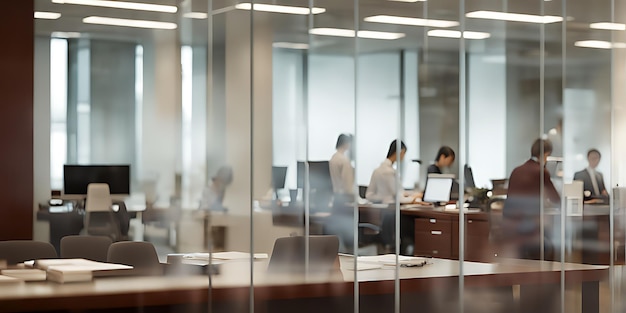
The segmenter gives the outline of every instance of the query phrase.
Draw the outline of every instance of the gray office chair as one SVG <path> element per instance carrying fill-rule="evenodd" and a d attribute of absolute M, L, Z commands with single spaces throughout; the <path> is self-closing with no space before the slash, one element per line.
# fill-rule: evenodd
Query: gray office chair
<path fill-rule="evenodd" d="M 108 184 L 100 183 L 92 183 L 88 185 L 87 197 L 85 207 L 85 231 L 87 235 L 102 236 L 107 236 L 113 241 L 118 241 L 121 237 L 120 224 L 115 216 L 115 212 L 112 209 L 112 201 Z"/>
<path fill-rule="evenodd" d="M 308 263 L 306 259 L 307 254 L 305 250 L 306 244 L 306 238 L 303 236 L 298 236 L 278 238 L 275 242 L 268 266 L 268 272 L 273 273 L 295 274 L 314 273 L 320 275 L 331 274 L 339 269 L 338 257 L 339 243 L 338 237 L 333 235 L 325 235 L 321 236 L 308 236 L 309 244 Z"/>
<path fill-rule="evenodd" d="M 82 258 L 102 262 L 107 262 L 107 255 L 109 247 L 112 243 L 111 237 L 103 236 L 87 236 L 74 235 L 63 237 L 60 242 L 60 258 Z"/>
<path fill-rule="evenodd" d="M 164 272 L 164 266 L 159 261 L 154 245 L 148 242 L 130 241 L 122 241 L 111 244 L 108 250 L 107 258 L 107 262 L 134 266 L 133 270 L 129 272 L 132 275 L 162 275 Z"/>
<path fill-rule="evenodd" d="M 57 253 L 51 243 L 28 240 L 11 240 L 9 241 L 0 241 L 0 259 L 6 260 L 8 265 L 12 265 L 30 260 L 57 258 Z"/>

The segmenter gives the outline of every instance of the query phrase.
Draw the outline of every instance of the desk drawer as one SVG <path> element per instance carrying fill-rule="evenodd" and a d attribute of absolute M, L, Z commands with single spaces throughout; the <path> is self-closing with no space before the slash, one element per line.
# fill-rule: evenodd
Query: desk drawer
<path fill-rule="evenodd" d="M 440 220 L 419 218 L 415 220 L 414 255 L 420 255 L 447 258 L 451 258 L 451 244 L 452 240 L 451 221 L 447 220 Z"/>
<path fill-rule="evenodd" d="M 469 236 L 489 236 L 489 223 L 488 221 L 480 220 L 476 220 L 468 219 L 467 223 L 466 224 L 466 234 Z"/>
<path fill-rule="evenodd" d="M 433 231 L 438 232 L 442 232 L 439 234 L 446 235 L 450 236 L 452 229 L 452 223 L 450 220 L 446 220 L 431 218 L 416 218 L 414 226 L 416 232 L 429 232 Z"/>
<path fill-rule="evenodd" d="M 415 238 L 414 255 L 429 256 L 445 258 L 451 258 L 451 238 L 450 234 L 433 234 L 429 232 L 415 232 Z"/>

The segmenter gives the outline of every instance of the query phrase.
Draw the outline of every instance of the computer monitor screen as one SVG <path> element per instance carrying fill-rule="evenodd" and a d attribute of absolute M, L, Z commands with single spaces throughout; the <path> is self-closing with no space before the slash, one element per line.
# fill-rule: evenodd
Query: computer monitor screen
<path fill-rule="evenodd" d="M 464 167 L 465 189 L 466 188 L 475 188 L 475 182 L 474 180 L 472 168 L 470 167 L 466 164 Z"/>
<path fill-rule="evenodd" d="M 423 200 L 427 202 L 446 202 L 450 201 L 450 197 L 454 178 L 452 175 L 440 174 L 429 174 L 427 178 L 426 186 L 424 191 Z"/>
<path fill-rule="evenodd" d="M 287 169 L 287 167 L 272 166 L 272 187 L 276 190 L 282 189 L 285 188 L 285 184 Z"/>
<path fill-rule="evenodd" d="M 304 188 L 304 184 L 305 178 L 304 180 L 305 172 L 305 163 L 302 161 L 298 161 L 297 164 L 297 188 Z"/>
<path fill-rule="evenodd" d="M 130 195 L 130 165 L 64 165 L 64 194 L 69 195 L 87 195 L 87 186 L 91 183 L 108 183 L 111 194 L 126 195 Z"/>

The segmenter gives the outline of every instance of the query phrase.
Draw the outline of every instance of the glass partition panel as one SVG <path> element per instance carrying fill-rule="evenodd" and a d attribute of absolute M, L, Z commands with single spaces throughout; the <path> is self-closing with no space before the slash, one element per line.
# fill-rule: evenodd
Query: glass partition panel
<path fill-rule="evenodd" d="M 312 311 L 353 312 L 619 312 L 623 311 L 622 268 L 626 247 L 622 159 L 624 55 L 624 0 L 485 1 L 311 0 L 236 1 L 232 0 L 139 1 L 160 6 L 137 10 L 114 7 L 123 1 L 94 2 L 37 0 L 36 11 L 61 12 L 60 19 L 35 19 L 36 75 L 35 93 L 45 93 L 50 102 L 34 104 L 36 112 L 50 112 L 50 128 L 37 138 L 50 138 L 49 167 L 35 167 L 49 172 L 49 182 L 35 186 L 36 202 L 45 202 L 50 191 L 64 188 L 63 164 L 131 164 L 131 193 L 122 201 L 130 214 L 128 239 L 153 243 L 162 263 L 201 263 L 178 287 L 165 277 L 158 292 L 168 293 L 169 298 L 143 297 L 152 291 L 139 291 L 141 302 L 127 304 L 139 311 L 155 306 L 183 312 L 207 311 L 250 312 Z M 120 24 L 128 19 L 161 22 L 138 28 Z M 49 242 L 61 243 L 51 220 Z M 169 267 L 174 274 L 190 274 L 177 267 Z"/>

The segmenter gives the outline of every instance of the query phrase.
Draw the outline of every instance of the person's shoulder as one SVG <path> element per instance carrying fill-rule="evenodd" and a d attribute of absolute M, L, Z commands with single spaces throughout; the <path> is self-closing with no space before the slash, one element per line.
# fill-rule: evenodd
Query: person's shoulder
<path fill-rule="evenodd" d="M 586 171 L 586 169 L 580 171 L 578 171 L 574 173 L 574 179 L 577 179 L 575 178 L 580 177 L 584 175 Z"/>
<path fill-rule="evenodd" d="M 440 171 L 440 169 L 436 166 L 438 165 L 432 164 L 430 165 L 429 165 L 427 169 L 427 173 L 439 173 Z"/>

